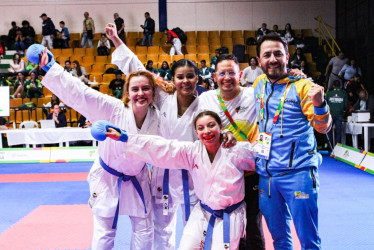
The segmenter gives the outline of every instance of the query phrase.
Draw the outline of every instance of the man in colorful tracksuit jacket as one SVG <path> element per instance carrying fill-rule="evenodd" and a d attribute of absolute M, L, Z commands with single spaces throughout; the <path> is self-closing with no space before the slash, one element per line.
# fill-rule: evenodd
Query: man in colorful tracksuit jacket
<path fill-rule="evenodd" d="M 258 157 L 256 164 L 257 172 L 260 176 L 259 188 L 260 202 L 260 209 L 264 216 L 273 239 L 275 249 L 293 249 L 290 226 L 290 221 L 292 217 L 302 249 L 320 249 L 320 238 L 318 232 L 318 206 L 317 202 L 319 185 L 318 168 L 321 164 L 322 158 L 316 150 L 316 142 L 313 131 L 313 126 L 318 132 L 326 134 L 331 126 L 331 118 L 328 106 L 323 96 L 323 88 L 314 84 L 309 79 L 292 80 L 286 76 L 287 71 L 286 67 L 289 56 L 286 44 L 277 38 L 273 33 L 263 37 L 258 46 L 258 59 L 265 74 L 258 77 L 253 85 L 254 90 L 260 137 L 262 131 L 271 134 L 271 146 L 268 160 Z"/>

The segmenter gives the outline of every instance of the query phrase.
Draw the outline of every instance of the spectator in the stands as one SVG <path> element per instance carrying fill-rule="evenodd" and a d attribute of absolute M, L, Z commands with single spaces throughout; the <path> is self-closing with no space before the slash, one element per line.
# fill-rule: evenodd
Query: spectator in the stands
<path fill-rule="evenodd" d="M 143 30 L 143 35 L 142 46 L 145 46 L 147 40 L 149 46 L 153 46 L 152 40 L 154 32 L 155 32 L 155 22 L 150 16 L 149 12 L 145 12 L 145 21 L 144 25 L 140 25 L 140 26 L 144 31 Z"/>
<path fill-rule="evenodd" d="M 64 105 L 60 100 L 55 94 L 52 94 L 51 99 L 51 101 L 46 104 L 44 104 L 42 105 L 46 108 L 53 108 L 51 107 L 55 104 L 58 104 L 59 105 L 61 110 L 62 110 L 66 107 Z"/>
<path fill-rule="evenodd" d="M 345 83 L 344 88 L 347 92 L 348 94 L 348 91 L 351 91 L 358 94 L 359 90 L 364 89 L 366 89 L 365 88 L 361 81 L 361 76 L 359 74 L 355 74 L 353 78 L 352 78 L 348 81 Z"/>
<path fill-rule="evenodd" d="M 168 62 L 167 61 L 163 61 L 162 64 L 161 68 L 159 68 L 157 75 L 163 78 L 164 78 L 164 80 L 170 81 L 172 78 L 171 73 Z"/>
<path fill-rule="evenodd" d="M 26 48 L 27 48 L 34 43 L 35 35 L 35 31 L 33 27 L 31 26 L 27 20 L 23 20 L 22 23 L 22 27 L 21 29 L 22 33 L 26 38 L 25 42 Z"/>
<path fill-rule="evenodd" d="M 93 46 L 93 38 L 95 31 L 95 29 L 94 20 L 90 17 L 88 12 L 85 12 L 84 15 L 83 26 L 82 39 L 81 46 L 84 48 L 86 48 L 86 42 L 88 39 L 89 47 L 92 48 Z"/>
<path fill-rule="evenodd" d="M 285 28 L 281 35 L 286 43 L 289 44 L 293 44 L 294 38 L 295 36 L 294 31 L 293 31 L 290 23 L 287 23 L 285 26 Z"/>
<path fill-rule="evenodd" d="M 166 28 L 163 30 L 167 37 L 166 44 L 171 44 L 172 46 L 170 50 L 170 54 L 172 58 L 175 54 L 179 55 L 183 55 L 182 50 L 182 43 L 177 34 L 171 30 L 170 30 Z"/>
<path fill-rule="evenodd" d="M 7 46 L 8 50 L 13 48 L 16 36 L 16 33 L 19 28 L 14 20 L 13 22 L 12 20 L 11 24 L 12 28 L 9 30 L 6 43 L 6 48 Z"/>
<path fill-rule="evenodd" d="M 205 87 L 208 85 L 205 85 L 205 84 L 202 77 L 200 75 L 199 78 L 198 82 L 196 86 L 196 90 L 198 93 L 198 95 L 203 94 L 201 93 L 205 92 L 209 90 Z"/>
<path fill-rule="evenodd" d="M 114 13 L 114 20 L 116 27 L 119 38 L 126 44 L 125 28 L 125 24 L 123 19 L 121 17 L 120 18 L 118 13 Z"/>
<path fill-rule="evenodd" d="M 26 80 L 25 86 L 26 90 L 26 96 L 29 98 L 38 98 L 43 95 L 42 89 L 43 87 L 39 79 L 36 78 L 36 74 L 33 72 L 31 72 L 30 77 L 30 79 Z"/>
<path fill-rule="evenodd" d="M 62 48 L 69 48 L 69 43 L 68 43 L 70 39 L 70 34 L 67 27 L 66 28 L 65 23 L 64 21 L 60 21 L 59 26 L 60 24 L 61 31 L 57 31 L 61 34 L 62 44 Z"/>
<path fill-rule="evenodd" d="M 16 50 L 16 52 L 23 56 L 24 54 L 24 50 L 26 49 L 25 40 L 26 39 L 23 35 L 20 28 L 16 31 L 15 44 L 14 42 L 14 47 Z"/>
<path fill-rule="evenodd" d="M 345 64 L 339 73 L 339 77 L 342 79 L 344 79 L 344 85 L 346 85 L 346 81 L 350 81 L 357 73 L 360 77 L 362 74 L 360 67 L 357 66 L 356 61 L 356 60 L 352 58 L 349 62 L 349 64 Z"/>
<path fill-rule="evenodd" d="M 206 65 L 206 60 L 201 60 L 200 63 L 201 66 L 199 70 L 198 71 L 199 76 L 202 77 L 203 81 L 208 85 L 211 85 L 211 83 L 213 80 L 212 76 L 213 70 Z"/>
<path fill-rule="evenodd" d="M 6 117 L 0 117 L 0 130 L 7 130 L 9 126 L 9 122 L 4 118 Z M 7 138 L 6 138 L 4 133 L 2 133 L 1 136 L 2 143 L 3 147 L 7 147 L 8 143 L 7 145 Z"/>
<path fill-rule="evenodd" d="M 24 96 L 24 92 L 26 81 L 24 74 L 21 72 L 20 71 L 17 75 L 17 78 L 14 84 L 14 89 L 15 91 L 14 94 L 10 97 L 15 98 L 23 98 Z"/>
<path fill-rule="evenodd" d="M 98 42 L 97 48 L 97 52 L 99 56 L 105 56 L 109 55 L 110 49 L 110 43 L 105 34 L 103 33 L 102 32 L 100 40 Z"/>
<path fill-rule="evenodd" d="M 109 89 L 111 89 L 113 94 L 116 98 L 120 99 L 122 98 L 124 83 L 126 82 L 122 79 L 122 75 L 121 73 L 117 73 L 116 76 L 116 78 L 111 81 L 109 85 Z"/>
<path fill-rule="evenodd" d="M 276 25 L 273 25 L 273 30 L 270 32 L 275 33 L 280 36 L 281 36 L 281 33 L 280 33 L 278 25 L 274 24 Z"/>
<path fill-rule="evenodd" d="M 341 82 L 337 80 L 333 83 L 334 90 L 328 92 L 326 96 L 326 100 L 329 106 L 333 122 L 333 125 L 335 125 L 335 143 L 333 146 L 337 143 L 341 143 L 342 129 L 342 125 L 344 114 L 347 109 L 348 105 L 348 98 L 346 94 L 341 88 Z M 333 142 L 332 129 L 328 134 L 331 143 Z"/>
<path fill-rule="evenodd" d="M 69 60 L 67 60 L 66 59 L 65 64 L 64 70 L 71 74 L 73 74 L 73 68 L 71 66 L 71 61 Z"/>
<path fill-rule="evenodd" d="M 292 68 L 296 68 L 300 69 L 301 68 L 301 64 L 302 62 L 306 63 L 306 58 L 303 53 L 301 49 L 299 48 L 297 48 L 295 53 L 292 57 L 289 63 L 289 67 Z"/>
<path fill-rule="evenodd" d="M 369 120 L 373 121 L 374 119 L 374 99 L 373 95 L 369 94 L 367 91 L 362 89 L 362 90 L 359 91 L 359 99 L 353 106 L 350 111 L 352 112 L 358 110 L 365 110 L 370 111 L 370 115 L 371 119 Z"/>
<path fill-rule="evenodd" d="M 305 46 L 305 42 L 303 36 L 303 35 L 304 34 L 301 33 L 297 34 L 297 35 L 294 40 L 294 43 L 297 49 L 299 48 L 303 50 L 304 52 Z"/>
<path fill-rule="evenodd" d="M 271 30 L 267 29 L 267 25 L 266 23 L 262 23 L 261 28 L 260 27 L 257 31 L 257 40 L 258 40 L 263 36 L 270 33 L 270 31 Z"/>
<path fill-rule="evenodd" d="M 56 34 L 56 31 L 55 26 L 51 19 L 44 13 L 39 17 L 41 17 L 43 21 L 42 24 L 42 34 L 43 36 L 42 43 L 40 43 L 44 46 L 48 46 L 46 45 L 48 44 L 49 49 L 53 49 L 53 40 Z"/>
<path fill-rule="evenodd" d="M 21 58 L 19 53 L 15 53 L 13 56 L 13 60 L 10 63 L 10 67 L 8 69 L 10 77 L 10 79 L 14 79 L 13 78 L 12 76 L 16 76 L 18 72 L 21 72 L 25 70 L 25 66 L 24 62 Z"/>
<path fill-rule="evenodd" d="M 327 77 L 329 77 L 328 84 L 328 90 L 332 89 L 332 85 L 335 80 L 339 80 L 340 81 L 339 73 L 343 66 L 348 63 L 349 60 L 346 58 L 345 57 L 343 52 L 341 50 L 338 55 L 339 56 L 332 57 L 326 68 L 325 75 Z M 331 70 L 331 74 L 329 74 L 330 68 Z"/>
<path fill-rule="evenodd" d="M 210 65 L 212 70 L 215 70 L 217 58 L 220 54 L 220 49 L 216 49 L 215 52 L 215 56 L 213 56 L 210 60 Z"/>
<path fill-rule="evenodd" d="M 3 43 L 0 39 L 0 63 L 2 58 L 3 59 L 5 51 L 4 48 Z"/>
<path fill-rule="evenodd" d="M 72 72 L 72 75 L 79 78 L 79 79 L 87 85 L 89 85 L 89 81 L 87 77 L 86 69 L 82 66 L 81 67 L 79 62 L 75 60 L 73 63 L 74 68 Z"/>
<path fill-rule="evenodd" d="M 67 127 L 67 122 L 65 114 L 62 112 L 60 110 L 59 104 L 55 103 L 54 105 L 53 103 L 53 108 L 52 112 L 47 115 L 46 119 L 49 120 L 54 120 L 55 124 L 57 128 L 63 127 Z"/>
<path fill-rule="evenodd" d="M 258 62 L 256 58 L 255 57 L 251 57 L 249 60 L 249 67 L 245 68 L 243 71 L 242 76 L 240 80 L 241 85 L 247 87 L 251 87 L 254 82 L 259 75 L 263 74 L 262 68 L 258 67 Z"/>
<path fill-rule="evenodd" d="M 148 60 L 147 62 L 146 69 L 147 70 L 151 72 L 152 73 L 153 73 L 157 74 L 157 70 L 153 67 L 153 62 L 152 60 Z"/>
<path fill-rule="evenodd" d="M 29 76 L 33 71 L 36 75 L 37 78 L 39 74 L 39 65 L 37 64 L 32 63 L 31 61 L 27 61 L 25 64 L 26 66 L 25 71 L 24 69 L 23 74 L 27 76 L 27 75 Z"/>

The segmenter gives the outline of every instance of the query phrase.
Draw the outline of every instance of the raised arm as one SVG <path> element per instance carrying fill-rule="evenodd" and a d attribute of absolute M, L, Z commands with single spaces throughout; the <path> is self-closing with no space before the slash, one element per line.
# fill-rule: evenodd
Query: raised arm
<path fill-rule="evenodd" d="M 36 44 L 30 46 L 27 52 L 28 61 L 29 60 L 34 63 L 39 63 L 40 58 L 40 66 L 47 72 L 42 81 L 43 85 L 48 88 L 51 92 L 55 94 L 67 105 L 75 109 L 89 120 L 91 121 L 102 120 L 112 120 L 113 110 L 123 108 L 124 103 L 117 99 L 103 94 L 93 89 L 88 87 L 79 79 L 66 72 L 63 68 L 54 61 L 53 54 L 45 49 L 43 50 L 44 46 Z"/>

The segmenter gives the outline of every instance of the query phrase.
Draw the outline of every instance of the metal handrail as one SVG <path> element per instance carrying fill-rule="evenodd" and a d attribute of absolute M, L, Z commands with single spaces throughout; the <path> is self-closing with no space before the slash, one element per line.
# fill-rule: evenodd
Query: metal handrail
<path fill-rule="evenodd" d="M 341 50 L 339 46 L 328 28 L 326 23 L 325 23 L 320 15 L 319 15 L 314 19 L 318 21 L 318 31 L 317 29 L 318 34 L 319 44 L 321 47 L 323 39 L 325 40 L 331 51 L 334 57 L 335 55 L 336 57 L 335 47 L 339 53 Z M 327 34 L 330 39 L 331 39 L 331 44 L 327 36 Z"/>

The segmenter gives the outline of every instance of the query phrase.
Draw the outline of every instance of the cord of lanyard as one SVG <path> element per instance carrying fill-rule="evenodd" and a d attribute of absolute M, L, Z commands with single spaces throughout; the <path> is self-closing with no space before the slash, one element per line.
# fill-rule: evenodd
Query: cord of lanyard
<path fill-rule="evenodd" d="M 238 126 L 235 122 L 232 117 L 228 111 L 228 110 L 221 96 L 220 91 L 219 89 L 216 90 L 217 94 L 217 97 L 221 106 L 221 107 L 224 112 L 226 116 L 229 120 L 231 124 L 234 128 L 244 140 L 248 141 L 248 137 L 247 136 Z"/>
<path fill-rule="evenodd" d="M 280 98 L 280 102 L 279 103 L 273 119 L 273 125 L 271 129 L 270 128 L 270 132 L 276 124 L 279 118 L 279 114 L 281 113 L 281 133 L 280 137 L 283 138 L 283 115 L 284 105 L 285 99 L 290 89 L 294 82 L 288 82 L 285 89 L 283 96 Z M 267 78 L 262 86 L 261 91 L 260 97 L 261 95 L 260 104 L 260 109 L 258 115 L 258 120 L 260 120 L 262 121 L 264 117 L 264 91 L 268 81 Z"/>

